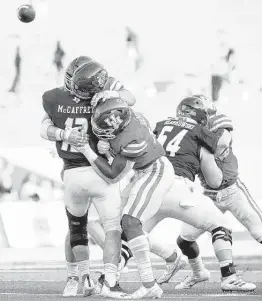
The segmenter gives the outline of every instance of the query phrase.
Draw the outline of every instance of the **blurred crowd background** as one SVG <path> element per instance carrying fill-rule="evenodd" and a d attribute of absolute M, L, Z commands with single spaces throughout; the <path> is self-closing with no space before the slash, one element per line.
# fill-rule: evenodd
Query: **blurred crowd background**
<path fill-rule="evenodd" d="M 44 114 L 41 98 L 44 91 L 63 84 L 63 70 L 74 57 L 87 54 L 105 65 L 111 75 L 122 81 L 127 88 L 133 92 L 137 99 L 136 109 L 144 113 L 154 127 L 156 121 L 174 114 L 177 103 L 184 97 L 191 94 L 202 93 L 210 97 L 216 103 L 217 107 L 232 118 L 234 123 L 234 148 L 239 159 L 241 176 L 251 191 L 254 197 L 261 205 L 262 195 L 259 185 L 262 162 L 261 156 L 262 146 L 260 135 L 261 121 L 262 71 L 262 0 L 256 0 L 73 0 L 31 0 L 36 10 L 36 20 L 28 25 L 17 20 L 16 10 L 19 5 L 31 2 L 24 0 L 12 0 L 5 3 L 4 13 L 0 21 L 0 75 L 0 246 L 22 247 L 26 246 L 43 246 L 62 244 L 66 220 L 63 207 L 63 189 L 60 177 L 62 163 L 57 156 L 52 143 L 42 140 L 39 135 L 40 122 Z M 26 240 L 23 234 L 25 230 L 31 232 Z"/>

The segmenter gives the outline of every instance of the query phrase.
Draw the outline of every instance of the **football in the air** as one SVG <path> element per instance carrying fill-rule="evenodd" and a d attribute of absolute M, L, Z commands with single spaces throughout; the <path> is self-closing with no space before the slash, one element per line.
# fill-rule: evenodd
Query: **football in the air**
<path fill-rule="evenodd" d="M 35 18 L 36 13 L 35 10 L 32 5 L 26 4 L 20 6 L 17 11 L 18 18 L 21 22 L 28 23 L 32 22 Z"/>

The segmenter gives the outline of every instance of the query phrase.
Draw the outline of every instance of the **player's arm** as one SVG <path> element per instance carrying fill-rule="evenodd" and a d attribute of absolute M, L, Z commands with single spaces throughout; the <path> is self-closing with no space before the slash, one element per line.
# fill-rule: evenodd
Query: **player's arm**
<path fill-rule="evenodd" d="M 47 113 L 46 113 L 41 123 L 40 131 L 40 135 L 43 139 L 51 141 L 62 141 L 63 139 L 63 130 L 55 126 L 54 125 L 51 119 L 48 115 Z"/>
<path fill-rule="evenodd" d="M 218 145 L 220 145 L 220 148 L 224 148 L 225 149 L 229 146 L 230 142 L 223 136 L 224 130 L 225 129 L 219 129 L 215 132 L 210 132 L 207 128 L 200 126 L 195 127 L 197 138 L 201 146 L 205 147 L 208 150 L 213 154 L 216 152 Z"/>
<path fill-rule="evenodd" d="M 223 154 L 227 151 L 232 140 L 232 138 L 231 134 L 228 130 L 224 129 L 222 130 L 222 134 L 218 141 L 217 147 L 215 153 L 215 157 L 218 158 L 222 159 L 223 158 Z"/>
<path fill-rule="evenodd" d="M 211 188 L 216 189 L 220 187 L 223 179 L 223 175 L 221 170 L 217 165 L 213 154 L 203 147 L 201 147 L 200 154 L 200 167 L 203 175 L 205 179 L 205 181 Z"/>
<path fill-rule="evenodd" d="M 124 88 L 123 88 L 118 91 L 120 98 L 124 99 L 129 106 L 133 106 L 136 102 L 136 100 L 133 94 L 128 90 Z"/>
<path fill-rule="evenodd" d="M 119 182 L 133 167 L 134 163 L 126 158 L 126 157 L 120 155 L 116 155 L 111 164 L 111 166 L 108 161 L 94 152 L 89 145 L 90 144 L 85 144 L 85 145 L 79 148 L 76 149 L 81 152 L 82 152 L 84 156 L 85 156 L 99 176 L 105 180 L 106 182 L 110 184 Z"/>

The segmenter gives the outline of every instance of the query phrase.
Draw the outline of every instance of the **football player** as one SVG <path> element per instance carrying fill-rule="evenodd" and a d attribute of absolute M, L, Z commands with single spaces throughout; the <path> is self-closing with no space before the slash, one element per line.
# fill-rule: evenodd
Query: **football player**
<path fill-rule="evenodd" d="M 161 130 L 162 142 L 167 150 L 173 158 L 180 147 L 180 142 L 187 136 L 186 140 L 193 148 L 189 155 L 195 156 L 188 170 L 183 163 L 177 164 L 172 160 L 176 172 L 176 176 L 171 162 L 165 157 L 165 150 L 156 139 L 149 127 L 147 120 L 131 110 L 124 101 L 119 98 L 112 98 L 94 108 L 92 119 L 92 125 L 93 131 L 100 140 L 110 140 L 111 150 L 115 157 L 111 165 L 103 158 L 94 152 L 88 143 L 76 148 L 84 154 L 98 174 L 109 183 L 117 183 L 132 167 L 135 172 L 133 179 L 126 189 L 126 202 L 124 206 L 121 224 L 129 246 L 136 260 L 142 285 L 135 293 L 126 297 L 131 299 L 150 298 L 160 298 L 163 292 L 161 288 L 155 283 L 150 257 L 148 241 L 141 226 L 159 212 L 164 212 L 166 217 L 170 217 L 178 219 L 212 233 L 214 249 L 220 262 L 228 262 L 224 270 L 229 273 L 233 274 L 230 263 L 232 263 L 231 242 L 231 232 L 228 228 L 226 220 L 219 210 L 201 193 L 192 192 L 189 184 L 198 171 L 200 163 L 198 158 L 199 145 L 205 146 L 214 153 L 221 134 L 215 135 L 197 123 L 207 120 L 201 101 L 197 99 L 198 109 L 194 111 L 195 119 L 182 118 L 181 120 L 168 120 Z M 203 149 L 200 155 L 209 157 L 209 171 L 213 168 L 219 169 L 215 163 L 214 156 Z M 180 136 L 167 142 L 167 134 L 175 129 L 177 124 Z M 180 105 L 187 107 L 186 102 Z M 225 251 L 220 253 L 221 249 Z"/>
<path fill-rule="evenodd" d="M 189 128 L 187 124 L 191 124 L 196 122 L 204 126 L 208 120 L 202 95 L 194 95 L 184 99 L 177 108 L 177 117 L 168 119 L 158 123 L 155 130 L 158 139 L 165 147 L 167 156 L 172 163 L 176 174 L 184 179 L 188 184 L 188 189 L 194 191 L 192 183 L 200 170 L 208 185 L 215 188 L 219 187 L 223 178 L 223 173 L 216 163 L 214 156 L 209 153 L 197 141 L 193 135 L 195 130 Z M 232 243 L 231 231 L 226 228 L 226 220 L 223 225 L 212 231 L 212 241 L 216 256 L 219 261 L 221 270 L 222 278 L 221 286 L 222 290 L 237 291 L 252 291 L 257 287 L 251 283 L 246 283 L 237 275 L 233 265 L 231 245 Z M 179 236 L 177 242 L 182 251 L 189 259 L 189 263 L 197 276 L 201 271 L 201 263 L 198 257 L 194 259 L 194 254 L 198 252 L 198 245 L 191 240 L 191 232 L 188 232 L 187 240 L 183 239 Z M 202 207 L 205 212 L 207 218 L 215 212 L 213 204 L 199 192 L 192 195 L 196 195 L 195 199 Z M 224 152 L 230 146 L 230 140 L 226 132 L 222 130 L 215 134 L 221 137 L 215 149 Z M 169 281 L 176 271 L 176 262 L 168 264 L 164 274 L 157 280 L 161 284 Z M 165 211 L 160 212 L 143 226 L 149 233 L 155 226 L 159 222 L 166 217 Z M 209 275 L 205 271 L 197 279 L 204 281 L 209 279 Z M 203 227 L 195 227 L 184 224 L 184 228 L 198 228 L 203 232 Z M 157 248 L 162 252 L 166 247 L 158 244 Z M 193 282 L 195 278 L 189 277 L 187 282 Z M 196 206 L 192 200 L 192 207 Z M 189 201 L 190 197 L 187 192 Z M 200 217 L 194 216 L 198 219 Z"/>
<path fill-rule="evenodd" d="M 87 215 L 91 200 L 95 205 L 106 233 L 106 238 L 104 251 L 105 273 L 106 284 L 103 288 L 103 295 L 116 298 L 121 292 L 116 289 L 115 283 L 116 265 L 119 261 L 120 227 L 120 199 L 118 187 L 114 185 L 109 185 L 96 174 L 87 159 L 75 149 L 76 144 L 85 141 L 87 132 L 89 136 L 89 142 L 95 151 L 98 138 L 92 133 L 90 121 L 92 111 L 91 102 L 97 92 L 100 96 L 93 99 L 95 103 L 99 100 L 104 101 L 109 95 L 120 96 L 131 106 L 135 101 L 131 93 L 125 89 L 120 82 L 109 76 L 103 66 L 89 57 L 81 56 L 72 61 L 66 69 L 64 87 L 52 89 L 43 93 L 43 106 L 46 113 L 41 125 L 41 137 L 56 142 L 57 152 L 64 162 L 63 180 L 65 187 L 65 203 L 69 226 L 69 234 L 66 239 L 65 249 L 68 271 L 68 279 L 63 296 L 76 296 L 78 287 L 78 268 L 84 285 L 82 293 L 86 296 L 95 292 L 95 286 L 90 277 L 89 266 L 89 256 L 87 232 Z M 78 95 L 72 94 L 72 84 L 71 80 L 74 73 L 78 76 Z M 114 209 L 109 212 L 101 208 L 110 206 Z M 82 89 L 81 83 L 87 84 L 87 88 Z"/>
<path fill-rule="evenodd" d="M 262 212 L 252 197 L 244 184 L 238 177 L 238 161 L 232 150 L 232 138 L 230 133 L 233 129 L 232 120 L 225 115 L 217 113 L 216 110 L 211 110 L 208 122 L 208 127 L 212 132 L 223 131 L 230 137 L 230 145 L 225 151 L 221 153 L 221 149 L 217 151 L 217 163 L 223 173 L 223 177 L 220 183 L 219 187 L 214 187 L 208 183 L 201 172 L 200 177 L 204 190 L 204 194 L 212 199 L 215 205 L 224 213 L 229 210 L 236 218 L 250 233 L 255 240 L 262 244 Z M 189 288 L 198 283 L 206 280 L 210 278 L 210 273 L 204 267 L 196 240 L 204 232 L 189 225 L 183 225 L 177 244 L 182 248 L 183 253 L 190 258 L 189 261 L 192 272 L 185 280 L 176 286 L 176 289 L 184 289 Z M 225 287 L 230 289 L 232 285 L 235 285 L 235 290 L 242 290 L 246 287 L 242 280 L 237 279 L 230 283 L 225 283 Z"/>

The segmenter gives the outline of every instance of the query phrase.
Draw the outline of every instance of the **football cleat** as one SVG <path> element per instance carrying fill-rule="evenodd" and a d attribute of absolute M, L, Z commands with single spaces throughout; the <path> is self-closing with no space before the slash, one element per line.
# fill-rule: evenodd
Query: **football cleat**
<path fill-rule="evenodd" d="M 117 282 L 115 286 L 110 288 L 110 287 L 105 284 L 105 274 L 101 274 L 101 275 L 98 280 L 97 288 L 97 292 L 103 296 L 107 295 L 116 295 L 120 294 L 124 296 L 125 295 L 126 295 L 125 291 L 121 288 L 118 281 Z M 103 287 L 106 285 L 108 287 Z M 118 297 L 114 297 L 116 298 L 118 298 Z M 110 296 L 109 297 L 111 298 Z"/>
<path fill-rule="evenodd" d="M 157 283 L 160 284 L 167 283 L 179 270 L 184 268 L 187 264 L 188 262 L 187 257 L 182 254 L 179 254 L 176 259 L 175 262 L 170 263 L 166 263 L 166 268 L 163 274 L 158 278 Z"/>
<path fill-rule="evenodd" d="M 150 299 L 159 299 L 162 297 L 163 291 L 156 282 L 153 287 L 149 288 L 142 286 L 136 291 L 133 294 L 127 295 L 123 298 L 125 299 L 145 299 L 143 298 Z"/>
<path fill-rule="evenodd" d="M 252 283 L 248 283 L 241 279 L 241 277 L 236 274 L 234 274 L 227 277 L 223 278 L 222 277 L 221 287 L 222 291 L 237 291 L 248 292 L 253 291 L 256 289 L 256 285 Z"/>
<path fill-rule="evenodd" d="M 63 292 L 63 297 L 75 297 L 77 295 L 79 282 L 79 278 L 75 276 L 70 276 L 72 277 L 68 277 L 67 282 L 65 288 Z"/>
<path fill-rule="evenodd" d="M 83 275 L 82 279 L 83 283 L 83 296 L 85 297 L 97 294 L 101 293 L 100 292 L 100 290 L 97 284 L 96 286 L 95 284 L 91 277 L 87 274 L 88 275 Z"/>
<path fill-rule="evenodd" d="M 188 289 L 197 284 L 198 283 L 202 282 L 207 281 L 211 278 L 210 276 L 210 272 L 207 270 L 205 269 L 200 272 L 196 273 L 193 273 L 185 278 L 184 281 L 183 281 L 176 286 L 175 289 L 179 290 L 182 289 Z"/>

